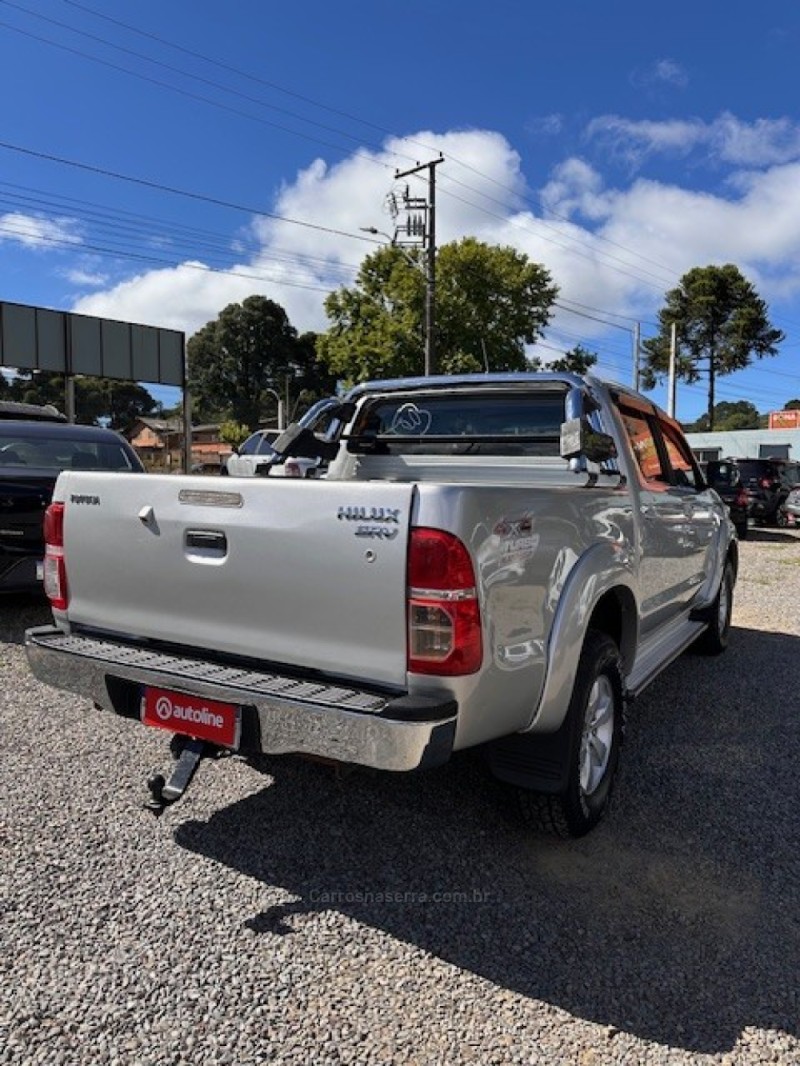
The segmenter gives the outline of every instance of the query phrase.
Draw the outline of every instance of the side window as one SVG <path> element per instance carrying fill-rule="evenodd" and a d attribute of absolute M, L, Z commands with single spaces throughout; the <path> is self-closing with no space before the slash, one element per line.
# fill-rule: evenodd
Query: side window
<path fill-rule="evenodd" d="M 262 438 L 261 434 L 258 432 L 249 437 L 241 446 L 239 454 L 244 455 L 252 455 L 256 454 L 258 447 L 261 442 Z"/>
<path fill-rule="evenodd" d="M 661 422 L 659 423 L 672 475 L 672 482 L 679 487 L 687 487 L 699 490 L 702 486 L 702 480 L 688 445 L 671 425 Z"/>
<path fill-rule="evenodd" d="M 649 484 L 656 482 L 667 484 L 670 480 L 663 469 L 651 423 L 643 413 L 629 408 L 620 407 L 619 413 L 643 480 Z"/>

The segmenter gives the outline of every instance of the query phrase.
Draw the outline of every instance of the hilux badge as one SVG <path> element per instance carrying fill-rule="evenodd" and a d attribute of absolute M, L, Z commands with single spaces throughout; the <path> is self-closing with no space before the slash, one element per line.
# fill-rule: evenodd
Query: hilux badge
<path fill-rule="evenodd" d="M 400 509 L 388 507 L 372 507 L 351 505 L 338 507 L 337 520 L 360 523 L 354 531 L 355 536 L 365 538 L 393 539 L 399 534 Z"/>

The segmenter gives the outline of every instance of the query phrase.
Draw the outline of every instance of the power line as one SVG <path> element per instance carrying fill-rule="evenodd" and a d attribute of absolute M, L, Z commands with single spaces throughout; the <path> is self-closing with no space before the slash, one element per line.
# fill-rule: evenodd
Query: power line
<path fill-rule="evenodd" d="M 239 68 L 227 64 L 152 33 L 112 17 L 76 0 L 63 0 L 70 6 L 81 10 L 140 36 L 210 64 L 218 68 L 237 75 L 323 110 L 392 136 L 396 136 L 391 130 L 320 102 L 273 82 L 247 72 Z"/>
<path fill-rule="evenodd" d="M 274 220 L 328 234 L 372 244 L 377 242 L 361 235 L 282 215 L 209 195 L 181 189 L 151 180 L 125 174 L 95 165 L 89 164 L 21 146 L 0 140 L 0 148 L 17 153 L 133 184 L 153 190 L 183 197 L 231 210 Z"/>
<path fill-rule="evenodd" d="M 131 76 L 160 88 L 165 89 L 191 99 L 281 131 L 316 143 L 343 153 L 351 152 L 353 149 L 332 143 L 250 113 L 160 80 L 74 48 L 65 44 L 54 41 L 0 20 L 0 27 L 16 33 L 108 68 Z M 383 164 L 376 160 L 372 161 L 379 166 L 389 169 L 388 164 Z M 0 0 L 1 4 L 8 0 Z"/>
<path fill-rule="evenodd" d="M 282 277 L 278 278 L 268 274 L 249 272 L 188 262 L 177 263 L 171 260 L 128 250 L 90 244 L 77 244 L 73 241 L 45 235 L 33 230 L 26 231 L 15 227 L 4 226 L 0 221 L 0 232 L 7 232 L 11 238 L 29 237 L 38 245 L 43 244 L 58 248 L 87 251 L 103 256 L 157 264 L 176 270 L 184 269 L 207 273 L 211 273 L 254 280 L 328 294 L 331 290 L 325 287 L 292 281 Z"/>
<path fill-rule="evenodd" d="M 344 137 L 360 145 L 363 139 L 345 131 L 319 122 L 202 76 L 161 61 L 145 54 L 83 30 L 57 19 L 42 14 L 10 0 L 0 0 L 1 4 L 100 44 L 146 62 L 152 65 L 255 104 L 275 111 L 328 132 Z M 98 57 L 68 47 L 56 42 L 30 34 L 35 39 L 59 48 L 65 48 L 84 58 L 107 65 L 111 65 Z M 148 79 L 141 73 L 112 65 L 113 69 L 117 69 L 134 77 Z M 183 91 L 167 83 L 155 82 L 159 86 L 178 92 Z M 204 97 L 196 98 L 215 106 L 224 106 Z M 286 132 L 295 133 L 300 132 L 281 126 L 277 126 Z M 375 150 L 384 151 L 381 145 L 368 145 Z M 235 112 L 246 117 L 258 119 L 244 112 Z M 18 32 L 27 32 L 15 27 L 8 27 Z M 328 147 L 335 147 L 324 141 L 319 141 Z"/>
<path fill-rule="evenodd" d="M 277 108 L 273 105 L 242 93 L 236 90 L 191 73 L 161 62 L 143 54 L 116 44 L 105 39 L 78 29 L 60 21 L 44 17 L 18 4 L 12 3 L 8 0 L 0 0 L 8 6 L 38 18 L 42 18 L 46 21 L 98 42 L 127 53 L 145 61 L 169 70 L 182 76 L 192 78 L 223 92 L 227 92 L 248 100 L 261 106 L 269 107 L 282 112 L 297 120 L 315 125 L 319 128 L 334 132 L 351 140 L 359 140 L 352 135 L 342 130 L 323 125 L 305 117 L 281 108 Z M 186 192 L 153 182 L 148 182 L 142 179 L 132 178 L 109 171 L 104 171 L 100 168 L 93 168 L 86 165 L 58 159 L 58 157 L 48 157 L 55 161 L 63 162 L 69 165 L 75 165 L 124 180 L 132 181 L 149 187 L 182 195 L 189 196 L 222 206 L 232 207 L 265 217 L 272 218 L 334 234 L 346 236 L 350 238 L 363 239 L 354 234 L 347 233 L 295 219 L 290 219 L 270 213 L 227 203 L 211 197 L 202 197 L 198 194 Z M 552 243 L 563 248 L 573 254 L 583 254 L 563 243 L 565 240 L 591 248 L 589 243 L 578 239 L 570 234 L 566 234 L 546 224 L 543 220 L 533 219 L 527 227 L 518 221 L 506 219 L 488 210 L 481 205 L 459 197 L 445 189 L 441 189 L 443 193 L 452 196 L 492 217 L 497 218 L 504 222 L 508 222 L 530 232 L 535 233 L 533 226 L 537 226 L 548 229 L 559 234 L 560 240 L 544 237 L 540 234 L 535 234 Z M 106 65 L 135 77 L 141 77 L 162 88 L 177 92 L 213 106 L 225 109 L 255 121 L 265 121 L 253 115 L 230 108 L 216 101 L 184 91 L 175 86 L 149 78 L 137 72 L 110 63 L 74 49 L 65 49 L 83 58 Z M 164 39 L 137 29 L 103 15 L 84 5 L 77 3 L 72 0 L 64 0 L 70 5 L 96 15 L 97 17 L 104 18 L 108 21 L 116 23 L 142 35 L 158 41 L 170 47 L 174 47 L 221 67 L 225 68 L 225 64 L 220 64 L 209 58 L 172 44 Z M 454 162 L 505 189 L 525 199 L 531 199 L 503 185 L 490 176 L 454 157 Z M 451 176 L 446 176 L 452 183 L 474 193 L 483 198 L 496 203 L 501 203 L 483 192 Z M 609 259 L 633 268 L 633 264 L 602 252 L 596 252 L 591 256 L 585 254 L 581 257 L 592 259 L 592 261 Z M 299 94 L 294 94 L 273 83 L 269 83 L 261 79 L 254 79 L 280 91 L 285 91 L 315 106 L 326 107 L 307 97 L 303 97 Z M 8 26 L 8 28 L 42 42 L 57 47 L 66 47 L 19 29 L 18 27 Z M 588 313 L 579 311 L 560 303 L 559 307 L 567 313 L 580 314 L 591 320 L 594 316 Z M 597 316 L 596 321 L 610 328 L 626 329 L 624 327 Z M 617 267 L 610 267 L 638 281 L 648 284 L 641 275 L 632 274 L 625 270 L 621 270 Z M 642 260 L 646 258 L 631 249 L 627 249 L 621 245 L 616 246 Z M 324 141 L 319 141 L 328 147 L 332 147 L 338 150 L 344 151 L 343 146 L 332 145 Z M 229 66 L 227 69 L 242 76 L 251 77 L 245 73 Z M 362 122 L 362 120 L 343 112 L 339 113 L 353 121 Z M 593 234 L 594 239 L 607 241 L 608 239 L 599 234 Z M 278 126 L 276 127 L 297 135 L 298 131 Z M 658 264 L 653 260 L 649 261 L 660 268 L 664 264 Z M 375 124 L 368 124 L 377 129 L 384 129 Z M 41 158 L 49 158 L 42 153 Z M 614 312 L 601 312 L 610 315 Z M 335 109 L 325 108 L 334 112 Z M 569 218 L 562 221 L 570 222 Z M 384 132 L 391 133 L 391 131 L 384 130 Z M 385 164 L 378 164 L 387 168 Z M 272 122 L 268 125 L 277 125 Z M 369 162 L 378 162 L 373 159 Z M 607 242 L 614 245 L 616 242 Z M 664 266 L 665 271 L 670 269 Z M 649 275 L 655 279 L 655 275 Z M 578 303 L 576 307 L 582 307 Z M 396 155 L 399 153 L 390 153 Z"/>
<path fill-rule="evenodd" d="M 158 80 L 109 62 L 99 58 L 28 32 L 4 23 L 0 23 L 8 28 L 46 44 L 56 47 L 111 68 L 152 83 L 158 86 L 178 93 L 222 109 L 230 111 L 242 117 L 265 123 L 287 132 L 314 140 L 328 147 L 332 147 L 339 151 L 346 151 L 343 147 L 313 138 L 298 131 L 268 121 L 218 102 Z M 263 101 L 259 101 L 238 91 L 180 69 L 152 58 L 141 53 L 80 30 L 64 22 L 41 15 L 21 5 L 14 3 L 10 0 L 0 0 L 0 3 L 38 18 L 105 45 L 134 56 L 145 61 L 179 74 L 212 86 L 217 89 L 237 95 L 263 106 L 271 107 L 275 106 Z M 536 233 L 540 238 L 579 255 L 583 254 L 570 249 L 563 241 L 569 241 L 591 249 L 591 244 L 572 235 L 557 231 L 542 220 L 533 219 L 529 225 L 525 226 L 518 220 L 507 220 L 488 210 L 480 205 L 462 198 L 462 201 L 470 206 L 502 221 L 509 221 L 513 224 L 534 233 L 533 225 L 559 233 L 558 234 L 561 239 L 549 238 L 540 233 Z M 589 255 L 584 254 L 583 257 L 591 260 L 604 259 L 620 263 L 626 266 L 634 266 L 630 262 L 611 255 L 593 250 L 593 254 Z M 501 203 L 485 193 L 450 176 L 449 180 L 463 188 L 496 203 Z M 330 132 L 332 128 L 310 120 L 281 108 L 276 109 L 302 121 L 306 121 Z M 618 267 L 611 267 L 621 273 L 645 284 L 649 284 L 641 274 L 633 274 Z M 72 3 L 72 6 L 77 7 L 104 18 L 106 17 L 84 5 Z M 172 46 L 170 42 L 151 34 L 143 33 L 144 36 L 158 40 L 162 43 Z M 108 18 L 107 21 L 115 22 L 134 32 L 140 32 L 126 24 L 120 23 L 116 20 Z M 338 134 L 343 135 L 353 140 L 359 140 L 342 130 L 332 130 Z M 489 180 L 495 180 L 466 164 L 460 163 Z M 664 280 L 646 272 L 661 284 L 665 284 Z M 367 157 L 370 162 L 386 167 L 377 160 Z M 444 188 L 443 192 L 459 199 L 456 195 Z M 634 252 L 630 249 L 623 249 L 640 258 L 639 253 Z M 215 62 L 208 57 L 200 56 L 204 61 Z M 244 73 L 234 68 L 228 68 L 240 74 Z M 600 239 L 601 235 L 594 235 L 595 239 Z M 384 150 L 377 146 L 371 146 L 380 150 Z M 397 156 L 399 153 L 390 153 Z M 187 51 L 177 46 L 182 51 Z"/>
<path fill-rule="evenodd" d="M 0 181 L 0 203 L 24 212 L 43 208 L 51 211 L 69 211 L 73 220 L 91 227 L 147 241 L 164 236 L 172 244 L 183 242 L 192 253 L 199 249 L 231 255 L 231 236 L 193 227 L 187 227 L 162 218 L 144 215 L 71 197 L 51 198 L 47 196 L 26 196 L 18 192 L 13 196 L 4 192 L 4 188 L 18 189 L 25 188 Z M 250 255 L 256 255 L 276 261 L 283 261 L 318 270 L 323 267 L 326 274 L 339 275 L 343 281 L 350 279 L 357 268 L 355 264 L 295 252 L 275 246 L 265 253 L 262 248 L 250 246 L 247 250 Z M 32 188 L 31 192 L 43 192 Z"/>
<path fill-rule="evenodd" d="M 76 0 L 63 0 L 69 5 L 128 31 L 221 69 L 304 102 L 312 106 L 393 137 L 399 137 L 396 133 L 386 127 L 364 119 L 289 89 L 277 83 L 267 80 L 176 43 L 158 35 L 112 17 Z M 448 159 L 464 169 L 490 182 L 524 201 L 534 203 L 532 198 L 506 185 L 477 168 L 456 157 L 448 149 Z M 601 234 L 593 234 L 596 240 L 607 243 L 667 272 L 671 278 L 675 273 L 670 267 L 649 258 Z M 407 143 L 415 145 L 432 154 L 439 149 L 411 138 L 405 138 Z M 458 180 L 450 175 L 449 180 L 481 195 L 487 195 Z M 571 220 L 550 209 L 552 216 L 572 225 Z M 545 221 L 536 219 L 537 223 L 548 229 Z"/>
<path fill-rule="evenodd" d="M 64 0 L 72 7 L 94 16 L 146 39 L 153 41 L 221 69 L 297 99 L 301 100 L 309 105 L 346 118 L 349 120 L 393 136 L 398 136 L 388 129 L 378 124 L 366 121 L 351 113 L 335 109 L 312 98 L 288 89 L 278 84 L 256 76 L 239 68 L 223 63 L 216 59 L 199 52 L 194 51 L 158 35 L 144 30 L 110 16 L 76 0 Z M 165 63 L 123 46 L 119 45 L 58 20 L 43 16 L 19 4 L 14 3 L 9 0 L 0 0 L 8 6 L 86 37 L 151 63 L 214 87 L 222 91 L 237 95 L 263 106 L 272 108 L 299 120 L 345 137 L 352 140 L 359 140 L 345 131 L 328 126 L 269 103 L 244 94 L 239 91 Z M 448 157 L 457 165 L 479 176 L 519 198 L 532 203 L 532 198 L 521 192 L 506 185 L 477 168 L 448 153 Z M 671 268 L 648 257 L 642 256 L 639 252 L 613 241 L 601 234 L 596 233 L 592 235 L 594 240 L 610 244 L 640 259 L 668 272 L 672 277 L 673 273 Z M 564 239 L 589 246 L 586 242 L 548 226 L 543 219 L 534 219 L 533 224 L 543 228 L 548 228 L 556 232 Z M 449 180 L 456 184 L 490 200 L 494 199 L 484 192 L 466 184 L 449 175 Z M 572 224 L 571 220 L 549 209 L 552 215 L 567 223 Z M 210 101 L 205 98 L 198 98 L 215 106 L 223 106 L 214 101 Z M 609 257 L 632 267 L 633 264 L 614 257 Z M 181 92 L 171 85 L 163 85 L 163 87 Z M 478 204 L 471 204 L 478 210 L 486 210 Z M 139 77 L 136 72 L 125 70 L 126 73 Z M 422 143 L 407 138 L 408 143 L 420 144 Z M 324 142 L 320 142 L 332 147 L 342 150 L 339 146 L 332 146 Z M 245 115 L 243 116 L 258 120 L 255 116 Z M 371 146 L 375 148 L 385 151 L 381 146 Z M 286 131 L 297 135 L 295 130 Z M 94 59 L 97 57 L 85 56 L 85 58 Z M 45 43 L 55 44 L 55 42 L 49 42 L 45 40 Z M 390 153 L 397 156 L 399 153 Z M 369 160 L 374 163 L 378 160 Z M 446 193 L 445 189 L 441 190 Z"/>
<path fill-rule="evenodd" d="M 624 326 L 604 318 L 566 306 L 555 299 L 554 306 L 565 312 L 600 323 L 621 330 L 630 334 L 632 331 L 631 327 Z"/>
<path fill-rule="evenodd" d="M 152 58 L 141 53 L 71 26 L 61 21 L 44 16 L 10 0 L 0 0 L 0 2 L 8 6 L 85 37 L 145 61 L 162 68 L 211 86 L 221 91 L 235 95 L 256 103 L 260 106 L 265 106 L 289 115 L 301 121 L 309 123 L 330 132 L 334 132 L 353 141 L 360 141 L 354 136 L 344 131 L 317 122 L 263 101 L 255 98 L 231 88 Z M 140 73 L 77 50 L 12 26 L 6 27 L 24 34 L 51 46 L 65 50 L 86 59 L 93 61 L 167 89 L 233 113 L 242 117 L 265 123 L 286 132 L 309 139 L 328 147 L 332 147 L 339 151 L 347 151 L 342 146 L 336 145 L 311 137 L 301 132 L 269 121 L 239 110 L 218 102 L 149 77 Z M 220 64 L 206 56 L 185 49 L 155 35 L 140 31 L 129 25 L 103 15 L 84 5 L 74 3 L 70 0 L 65 0 L 73 6 L 89 12 L 132 31 L 171 47 L 175 47 L 180 51 L 188 52 L 203 60 L 245 77 L 251 77 L 247 73 L 235 68 Z M 562 242 L 568 241 L 591 249 L 590 243 L 569 233 L 565 233 L 548 224 L 542 219 L 535 218 L 530 221 L 528 228 L 535 226 L 558 234 L 559 240 L 537 235 L 565 249 L 569 247 Z M 504 204 L 480 190 L 449 175 L 448 180 L 472 193 L 504 207 Z M 459 160 L 454 159 L 458 164 L 506 190 L 513 192 L 490 176 Z M 593 234 L 594 240 L 612 244 L 617 247 L 640 259 L 645 259 L 639 253 L 609 240 L 600 234 Z M 607 253 L 595 251 L 592 259 L 599 257 L 621 263 L 626 266 L 634 267 L 634 264 Z M 485 213 L 493 214 L 479 204 L 468 201 L 462 201 Z M 379 161 L 370 157 L 366 157 L 370 163 L 387 168 L 387 164 L 383 164 Z M 377 145 L 367 145 L 375 151 L 386 152 L 385 147 Z M 314 106 L 324 106 L 306 97 L 302 97 L 305 101 L 310 103 Z M 660 285 L 669 284 L 646 271 L 645 273 L 659 281 Z M 351 121 L 362 122 L 356 116 L 347 115 Z M 399 153 L 391 151 L 388 153 L 398 158 L 404 157 Z M 264 83 L 273 88 L 281 88 L 272 83 Z M 633 277 L 637 280 L 645 280 L 637 275 L 627 275 Z M 390 131 L 384 130 L 389 135 L 398 136 Z M 448 194 L 448 190 L 442 188 L 443 193 Z M 522 199 L 531 200 L 526 195 Z M 408 143 L 418 143 L 413 140 Z M 665 271 L 670 269 L 664 266 Z M 669 271 L 671 277 L 673 271 Z M 263 80 L 253 78 L 257 81 Z"/>

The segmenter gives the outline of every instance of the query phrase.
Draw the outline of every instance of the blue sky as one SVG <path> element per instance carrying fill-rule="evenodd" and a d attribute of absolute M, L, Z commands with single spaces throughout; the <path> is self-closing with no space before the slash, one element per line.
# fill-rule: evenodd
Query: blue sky
<path fill-rule="evenodd" d="M 231 302 L 260 291 L 283 304 L 297 329 L 325 329 L 324 294 L 349 281 L 374 240 L 359 227 L 394 228 L 385 205 L 397 171 L 444 154 L 437 172 L 437 226 L 440 243 L 467 235 L 516 247 L 549 269 L 560 288 L 558 311 L 537 354 L 545 359 L 581 343 L 599 353 L 602 375 L 631 382 L 633 323 L 651 336 L 665 292 L 691 267 L 734 262 L 754 284 L 786 337 L 780 355 L 718 382 L 718 400 L 749 400 L 764 412 L 800 395 L 800 84 L 800 7 L 786 0 L 760 5 L 674 2 L 670 5 L 512 2 L 304 2 L 276 5 L 254 2 L 78 0 L 0 0 L 0 298 L 193 331 Z M 678 417 L 691 420 L 705 409 L 704 387 L 679 386 Z"/>

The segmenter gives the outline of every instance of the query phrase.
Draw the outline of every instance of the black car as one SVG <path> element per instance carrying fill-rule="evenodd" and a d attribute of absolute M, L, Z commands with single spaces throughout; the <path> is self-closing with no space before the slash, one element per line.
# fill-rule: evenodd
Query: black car
<path fill-rule="evenodd" d="M 132 447 L 118 433 L 98 427 L 74 425 L 55 420 L 31 421 L 0 417 L 0 592 L 41 592 L 41 568 L 44 551 L 42 523 L 44 512 L 50 501 L 57 477 L 62 470 L 74 469 L 134 472 L 145 472 L 142 464 Z"/>
<path fill-rule="evenodd" d="M 705 469 L 705 476 L 709 486 L 715 490 L 727 506 L 739 539 L 745 539 L 748 533 L 749 498 L 742 481 L 741 472 L 738 464 L 734 459 L 709 461 Z"/>
<path fill-rule="evenodd" d="M 800 464 L 791 460 L 737 458 L 735 461 L 740 473 L 742 483 L 748 496 L 750 517 L 759 525 L 776 525 L 781 524 L 782 506 L 792 488 L 800 483 Z"/>

